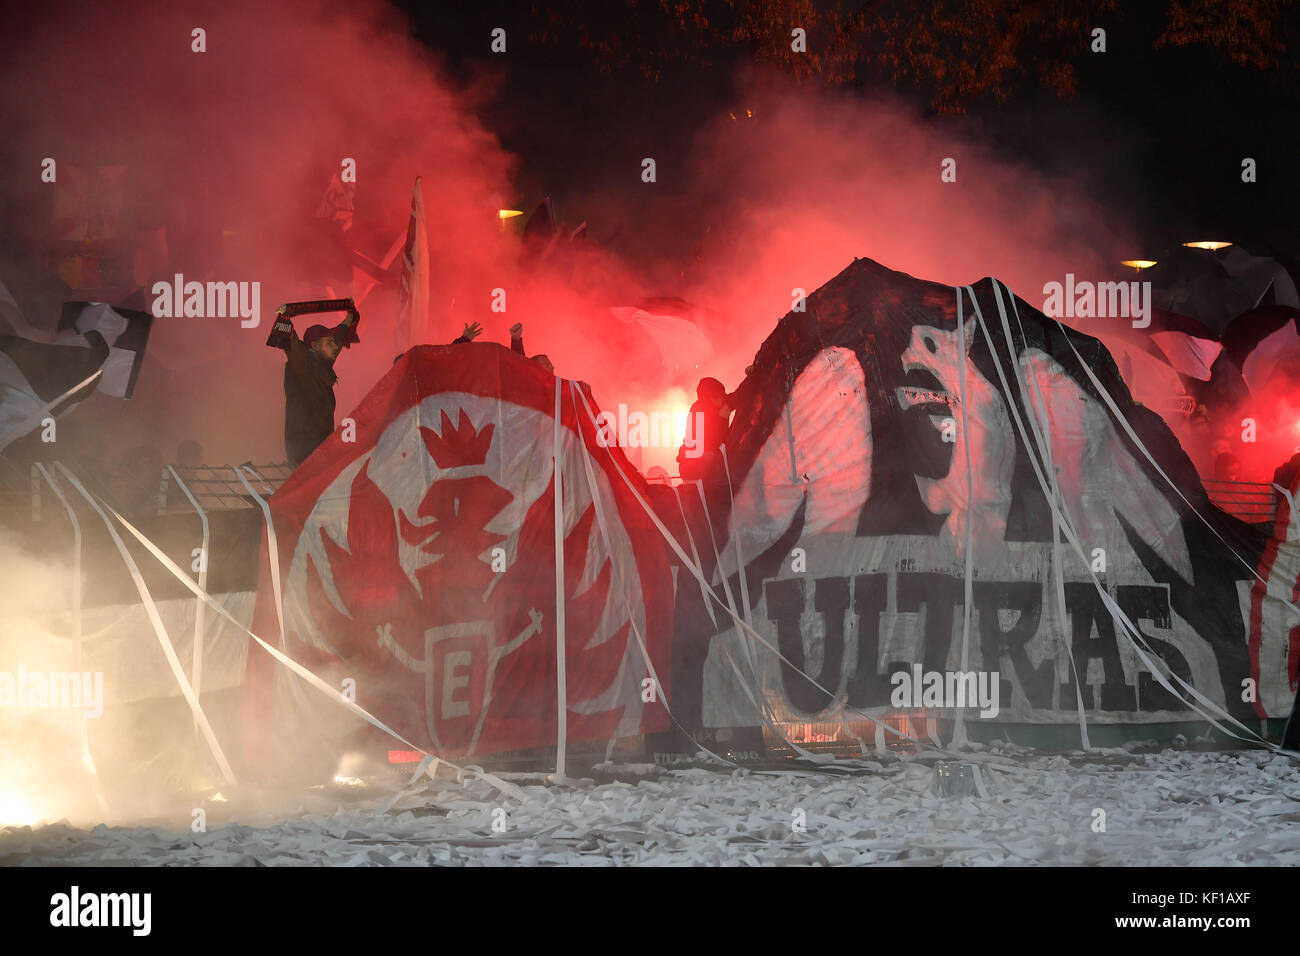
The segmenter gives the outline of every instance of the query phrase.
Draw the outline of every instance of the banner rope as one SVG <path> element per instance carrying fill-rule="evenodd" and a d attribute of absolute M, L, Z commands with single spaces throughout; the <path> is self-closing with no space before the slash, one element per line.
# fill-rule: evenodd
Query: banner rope
<path fill-rule="evenodd" d="M 669 697 L 650 656 L 646 641 L 637 622 L 628 593 L 627 575 L 620 574 L 621 585 L 620 590 L 628 616 L 630 624 L 649 676 L 653 680 L 656 691 L 662 698 L 662 705 L 675 726 L 689 739 L 689 734 L 671 710 Z M 583 440 L 580 444 L 584 469 L 593 501 L 597 524 L 612 564 L 615 554 L 607 523 L 590 451 Z M 692 741 L 708 755 L 733 767 L 740 766 L 696 742 Z M 576 415 L 578 408 L 575 385 L 570 382 L 572 404 Z M 605 755 L 608 762 L 613 742 L 611 738 L 610 751 Z"/>
<path fill-rule="evenodd" d="M 781 728 L 763 691 L 757 669 L 757 660 L 752 651 L 752 642 L 747 640 L 748 632 L 753 630 L 750 615 L 747 609 L 744 618 L 747 630 L 733 629 L 744 652 L 749 673 L 742 673 L 729 642 L 724 639 L 722 645 L 728 663 L 736 675 L 738 683 L 745 695 L 751 702 L 763 723 L 801 758 L 816 762 L 822 758 L 797 745 Z M 715 566 L 727 599 L 729 613 L 737 621 L 741 620 L 723 563 L 701 479 L 694 482 L 700 497 L 705 524 L 715 559 Z M 745 578 L 744 565 L 741 563 L 737 581 L 743 582 Z M 684 529 L 693 542 L 694 535 L 688 523 Z M 732 538 L 739 538 L 738 527 Z M 725 464 L 725 448 L 721 448 L 723 459 Z"/>
<path fill-rule="evenodd" d="M 179 581 L 198 598 L 250 638 L 274 659 L 308 684 L 358 717 L 387 734 L 410 750 L 423 754 L 430 762 L 445 765 L 461 775 L 471 774 L 511 797 L 522 800 L 524 796 L 519 788 L 489 773 L 472 771 L 469 767 L 462 767 L 415 744 L 365 709 L 348 698 L 304 666 L 266 641 L 235 618 L 219 601 L 187 575 L 152 541 L 105 502 L 104 507 Z M 411 780 L 418 779 L 418 772 Z"/>
<path fill-rule="evenodd" d="M 1225 539 L 1203 513 L 1197 508 L 1159 464 L 1133 428 L 1069 337 L 1067 328 L 1057 319 L 1056 323 L 1061 329 L 1068 345 L 1114 419 L 1160 476 L 1187 506 L 1188 510 L 1197 517 L 1252 576 L 1266 586 L 1268 582 L 1260 576 L 1257 569 Z M 1300 607 L 1279 597 L 1288 608 L 1300 615 Z M 1012 299 L 1012 305 L 1014 311 L 1014 296 L 1008 288 L 1008 294 Z M 1016 316 L 1019 323 L 1018 310 Z"/>
<path fill-rule="evenodd" d="M 1144 662 L 1148 664 L 1157 680 L 1177 698 L 1187 704 L 1194 710 L 1211 720 L 1215 726 L 1234 737 L 1252 742 L 1259 742 L 1275 750 L 1279 749 L 1230 714 L 1218 707 L 1218 705 L 1203 694 L 1194 686 L 1185 681 L 1171 669 L 1167 675 L 1177 681 L 1179 685 L 1185 688 L 1189 694 L 1193 696 L 1217 715 L 1238 727 L 1249 736 L 1243 738 L 1223 728 L 1197 707 L 1185 699 L 1182 695 L 1177 693 L 1173 689 L 1164 678 L 1164 674 L 1154 667 L 1141 649 L 1137 647 L 1137 642 L 1141 640 L 1141 647 L 1154 654 L 1155 652 L 1147 645 L 1145 637 L 1137 627 L 1109 596 L 1100 585 L 1098 580 L 1089 567 L 1089 571 L 1093 578 L 1094 584 L 1098 589 L 1108 607 L 1113 606 L 1119 613 L 1122 618 L 1124 625 L 1122 629 L 1126 631 L 1126 636 L 1133 645 Z M 1145 452 L 1145 448 L 1132 430 L 1127 421 L 1114 404 L 1107 392 L 1093 376 L 1094 383 L 1109 406 L 1114 409 L 1114 413 Z M 1071 342 L 1071 347 L 1079 361 L 1092 376 L 1090 371 Z M 1014 298 L 1007 289 L 1008 295 L 1011 296 L 1012 309 L 1019 324 L 1018 310 L 1015 309 Z M 1002 308 L 1001 293 L 995 286 L 995 291 L 1000 310 Z M 1080 547 L 1080 554 L 1082 558 L 1082 551 Z M 1166 474 L 1166 480 L 1170 480 Z M 1088 564 L 1085 557 L 1085 564 Z"/>
<path fill-rule="evenodd" d="M 564 521 L 562 459 L 561 399 L 563 379 L 555 377 L 553 434 L 554 438 L 553 450 L 554 530 L 556 630 L 556 691 L 557 713 L 557 751 L 555 775 L 557 782 L 565 780 L 567 737 L 567 673 L 565 636 L 566 632 L 564 562 Z"/>
<path fill-rule="evenodd" d="M 1172 695 L 1224 733 L 1236 739 L 1259 744 L 1275 751 L 1279 749 L 1220 708 L 1170 670 L 1170 675 L 1193 696 L 1206 705 L 1206 710 L 1186 698 L 1173 687 L 1166 675 L 1151 659 L 1147 652 L 1154 653 L 1139 630 L 1102 585 L 1087 558 L 1078 532 L 1065 510 L 1064 505 L 1034 461 L 1034 470 L 1053 509 L 1060 512 L 1061 527 L 1083 564 L 1097 593 L 1133 649 L 1154 679 Z M 1007 312 L 1001 296 L 1001 283 L 994 279 L 994 292 L 1008 349 L 1013 341 Z M 1040 449 L 1045 441 L 1033 405 L 1027 401 L 1027 387 L 1018 378 L 1021 394 L 1026 397 L 1027 417 Z M 1001 369 L 1001 360 L 994 348 L 986 328 L 985 333 L 1007 395 L 1011 393 Z M 1031 447 L 1014 403 L 1008 403 L 1027 446 Z M 1219 723 L 1218 717 L 1222 717 L 1245 732 L 1247 736 L 1243 737 Z M 1109 405 L 1113 405 L 1104 389 L 1094 377 L 1094 383 Z M 980 309 L 973 288 L 967 286 L 977 309 Z M 1019 323 L 1018 313 L 1011 295 L 1012 309 Z M 1076 689 L 1081 693 L 1081 685 L 1076 676 Z M 1115 410 L 1121 420 L 1123 414 Z M 1082 360 L 1075 349 L 1075 356 Z"/>
<path fill-rule="evenodd" d="M 962 444 L 966 467 L 967 487 L 966 519 L 964 557 L 964 590 L 961 656 L 961 673 L 968 673 L 970 631 L 972 616 L 973 594 L 973 533 L 975 502 L 972 455 L 967 406 L 967 363 L 965 359 L 967 346 L 962 311 L 962 299 L 959 291 L 957 298 L 957 324 L 959 364 L 959 386 L 963 440 Z M 954 748 L 964 747 L 966 743 L 965 708 L 958 708 L 950 744 Z M 989 670 L 989 663 L 985 661 L 985 668 Z"/>
<path fill-rule="evenodd" d="M 1030 454 L 1030 461 L 1044 494 L 1054 513 L 1054 523 L 1058 523 L 1079 556 L 1092 579 L 1093 585 L 1109 611 L 1114 603 L 1093 572 L 1083 550 L 1081 540 L 1066 510 L 1067 505 L 1062 499 L 1054 473 L 1050 479 L 1046 477 L 1037 458 Z M 1035 405 L 1029 401 L 1026 384 L 1017 376 L 1018 390 L 1025 403 L 1029 429 L 1033 431 L 1036 440 L 1031 442 L 1015 402 L 1009 402 L 1008 406 L 1027 449 L 1042 449 L 1045 441 Z M 1010 396 L 1012 392 L 1002 367 L 1002 360 L 992 342 L 991 336 L 985 326 L 984 331 L 1005 395 Z M 1009 351 L 1013 340 L 1010 327 L 997 285 L 995 283 L 995 300 L 1001 316 L 1005 342 Z M 1127 638 L 1158 681 L 1177 697 L 1158 668 L 1152 668 L 1141 648 L 1138 648 L 1131 635 L 1125 632 Z M 1081 700 L 1082 682 L 1074 669 L 1076 692 Z M 971 294 L 975 309 L 979 312 L 979 305 L 972 286 L 966 289 Z M 1111 611 L 1118 624 L 1121 618 L 1131 626 L 1123 612 L 1118 617 Z M 1063 583 L 1058 576 L 1058 588 L 1063 596 Z M 1072 651 L 1068 657 L 1073 666 Z M 1201 713 L 1200 709 L 1192 706 L 1192 710 Z M 1120 630 L 1124 632 L 1125 624 L 1120 624 Z M 1054 547 L 1059 546 L 1059 542 L 1054 542 Z"/>
<path fill-rule="evenodd" d="M 79 518 L 62 491 L 43 463 L 37 462 L 35 467 L 63 506 L 73 529 L 72 617 L 73 621 L 75 670 L 82 673 L 84 641 L 82 595 L 82 531 Z M 90 775 L 90 786 L 101 811 L 108 813 L 107 804 L 101 790 L 98 773 L 90 750 L 89 739 L 88 716 L 84 711 L 78 724 L 78 736 L 81 762 Z"/>
<path fill-rule="evenodd" d="M 1076 709 L 1082 750 L 1091 750 L 1082 693 L 1083 682 L 1079 676 L 1064 632 L 1069 618 L 1064 593 L 1064 579 L 1060 540 L 1059 511 L 1055 496 L 1060 489 L 1053 470 L 1050 482 L 1043 472 L 1040 460 L 1034 455 L 1035 443 L 1031 442 L 1014 403 L 1007 403 L 1010 410 L 1036 476 L 1045 493 L 1052 501 L 1052 550 L 1054 595 L 1056 599 L 1058 619 L 1061 628 L 1060 643 L 1066 652 L 1067 668 L 1074 677 L 1076 697 Z M 971 297 L 977 328 L 984 333 L 1004 395 L 1011 396 L 1011 390 L 1002 365 L 1002 360 L 994 345 L 973 287 L 967 285 L 964 289 Z M 961 300 L 960 286 L 957 297 Z M 1010 337 L 1007 342 L 1010 349 Z"/>
<path fill-rule="evenodd" d="M 201 553 L 202 557 L 198 573 L 198 583 L 205 591 L 207 586 L 208 560 L 210 553 L 210 533 L 208 516 L 172 465 L 168 465 L 168 470 L 172 477 L 200 518 L 202 535 Z M 205 632 L 204 605 L 196 602 L 191 675 L 191 679 L 196 694 L 201 694 L 201 685 Z"/>
<path fill-rule="evenodd" d="M 103 521 L 119 552 L 136 587 L 168 664 L 199 726 L 203 736 L 224 778 L 232 785 L 236 782 L 235 775 L 209 723 L 199 700 L 184 673 L 150 592 L 135 562 L 109 518 L 94 498 L 67 467 L 57 461 L 56 466 L 89 503 Z"/>
<path fill-rule="evenodd" d="M 612 450 L 607 448 L 614 470 L 622 479 L 637 502 L 682 563 L 700 583 L 703 591 L 723 610 L 730 614 L 736 625 L 748 631 L 752 638 L 806 679 L 815 687 L 832 698 L 836 695 L 783 655 L 781 651 L 755 630 L 749 627 L 742 618 L 723 602 L 706 579 L 701 567 L 692 562 L 680 544 L 640 493 L 614 457 Z M 855 714 L 882 727 L 887 732 L 921 747 L 932 747 L 938 754 L 949 754 L 946 750 L 901 732 L 875 717 L 852 707 L 845 707 Z M 584 394 L 582 398 L 586 412 L 594 427 L 600 427 Z"/>

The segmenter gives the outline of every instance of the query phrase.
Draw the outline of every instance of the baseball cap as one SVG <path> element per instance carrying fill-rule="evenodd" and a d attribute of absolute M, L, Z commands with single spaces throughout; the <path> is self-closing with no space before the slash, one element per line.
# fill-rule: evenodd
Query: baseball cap
<path fill-rule="evenodd" d="M 307 329 L 302 338 L 303 343 L 309 346 L 319 339 L 332 334 L 330 329 L 323 325 L 318 324 L 312 326 Z"/>
<path fill-rule="evenodd" d="M 304 344 L 309 346 L 318 339 L 327 336 L 332 338 L 341 347 L 345 348 L 359 341 L 354 327 L 348 327 L 341 323 L 333 327 L 328 327 L 321 325 L 314 325 L 307 329 L 302 338 Z"/>

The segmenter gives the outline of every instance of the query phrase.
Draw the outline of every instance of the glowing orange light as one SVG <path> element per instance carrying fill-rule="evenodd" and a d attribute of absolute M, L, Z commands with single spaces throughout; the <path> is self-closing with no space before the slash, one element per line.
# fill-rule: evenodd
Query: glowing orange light
<path fill-rule="evenodd" d="M 523 215 L 522 210 L 500 209 L 498 213 L 499 218 L 503 220 Z"/>
<path fill-rule="evenodd" d="M 23 794 L 16 791 L 5 791 L 0 793 L 0 826 L 29 826 L 38 822 L 42 818 Z"/>
<path fill-rule="evenodd" d="M 1213 251 L 1228 247 L 1234 244 L 1226 241 L 1195 241 L 1183 243 L 1184 247 Z"/>
<path fill-rule="evenodd" d="M 1143 270 L 1151 267 L 1157 264 L 1157 260 L 1133 259 L 1128 260 L 1123 260 L 1120 264 L 1133 268 L 1139 272 Z"/>

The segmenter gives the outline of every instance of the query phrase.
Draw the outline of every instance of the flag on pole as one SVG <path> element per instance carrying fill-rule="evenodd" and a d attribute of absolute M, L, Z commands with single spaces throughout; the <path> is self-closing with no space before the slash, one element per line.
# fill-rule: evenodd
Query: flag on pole
<path fill-rule="evenodd" d="M 93 334 L 85 346 L 40 343 L 19 337 L 0 334 L 0 451 L 42 424 L 45 417 L 58 417 L 89 396 L 103 379 L 103 367 L 110 351 L 108 343 L 98 334 Z"/>
<path fill-rule="evenodd" d="M 429 338 L 428 321 L 429 289 L 429 255 L 420 180 L 417 176 L 413 190 L 410 219 L 403 254 L 395 334 L 396 346 L 399 351 L 405 351 L 414 345 L 423 343 Z"/>
<path fill-rule="evenodd" d="M 315 217 L 337 224 L 341 232 L 346 232 L 352 228 L 355 210 L 355 182 L 343 182 L 340 172 L 336 170 L 318 205 Z"/>
<path fill-rule="evenodd" d="M 110 347 L 109 354 L 102 364 L 104 374 L 98 386 L 100 391 L 113 397 L 127 399 L 131 398 L 142 367 L 153 320 L 151 313 L 94 302 L 66 302 L 63 307 L 58 327 L 60 331 L 68 331 L 78 333 L 60 340 L 60 345 L 89 345 L 85 337 L 91 331 L 99 332 Z"/>

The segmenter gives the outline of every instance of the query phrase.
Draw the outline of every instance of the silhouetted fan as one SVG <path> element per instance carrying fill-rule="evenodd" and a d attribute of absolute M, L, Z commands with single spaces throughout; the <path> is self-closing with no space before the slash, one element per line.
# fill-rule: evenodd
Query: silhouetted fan
<path fill-rule="evenodd" d="M 553 240 L 557 233 L 557 223 L 552 200 L 547 195 L 530 216 L 523 232 L 523 241 L 526 246 L 546 246 Z"/>

